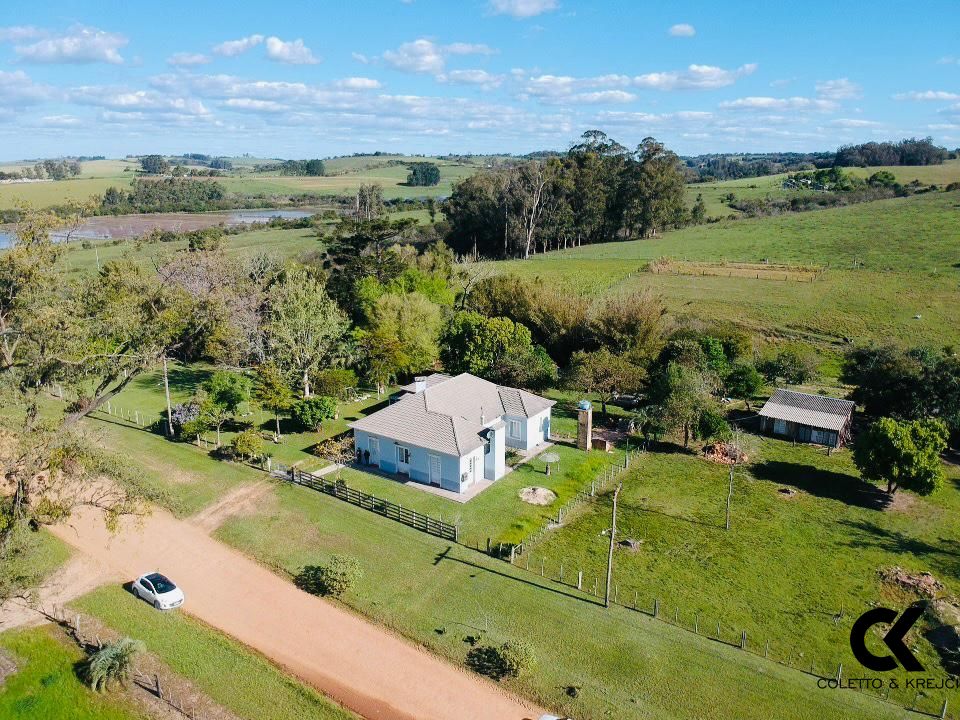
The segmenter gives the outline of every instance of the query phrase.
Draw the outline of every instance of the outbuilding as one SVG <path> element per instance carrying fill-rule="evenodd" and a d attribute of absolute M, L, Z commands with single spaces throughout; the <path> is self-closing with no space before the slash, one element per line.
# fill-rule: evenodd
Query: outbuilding
<path fill-rule="evenodd" d="M 848 400 L 778 388 L 759 412 L 763 432 L 797 441 L 824 445 L 837 448 L 849 441 L 854 403 Z"/>

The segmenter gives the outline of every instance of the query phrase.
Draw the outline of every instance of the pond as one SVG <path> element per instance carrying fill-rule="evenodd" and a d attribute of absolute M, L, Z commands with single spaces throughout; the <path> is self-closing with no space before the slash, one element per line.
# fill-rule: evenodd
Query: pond
<path fill-rule="evenodd" d="M 297 219 L 308 217 L 320 211 L 314 209 L 251 209 L 196 213 L 159 213 L 111 216 L 99 216 L 88 218 L 69 237 L 73 240 L 96 239 L 112 239 L 134 237 L 147 233 L 157 228 L 177 232 L 184 232 L 206 228 L 222 224 L 229 227 L 248 224 L 269 222 L 272 218 Z M 0 248 L 9 247 L 13 238 L 13 226 L 0 226 Z M 67 240 L 65 233 L 52 233 L 55 240 Z"/>

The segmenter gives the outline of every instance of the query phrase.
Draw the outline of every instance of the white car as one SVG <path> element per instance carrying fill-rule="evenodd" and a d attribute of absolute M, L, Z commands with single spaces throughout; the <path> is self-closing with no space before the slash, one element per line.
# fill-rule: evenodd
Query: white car
<path fill-rule="evenodd" d="M 156 572 L 142 575 L 135 580 L 132 585 L 132 591 L 133 595 L 150 603 L 158 610 L 168 610 L 181 606 L 185 599 L 183 591 L 164 575 Z"/>

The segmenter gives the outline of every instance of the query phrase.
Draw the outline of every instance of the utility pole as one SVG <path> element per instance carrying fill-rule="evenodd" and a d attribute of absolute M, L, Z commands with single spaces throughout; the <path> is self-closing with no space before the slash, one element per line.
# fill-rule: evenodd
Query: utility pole
<path fill-rule="evenodd" d="M 613 554 L 615 545 L 616 525 L 617 505 L 619 492 L 622 488 L 622 481 L 614 491 L 612 511 L 612 522 L 610 532 L 610 543 L 609 547 L 607 569 L 605 593 L 605 607 L 610 608 L 610 596 L 612 580 L 613 560 Z"/>
<path fill-rule="evenodd" d="M 163 355 L 163 375 L 167 412 L 167 424 L 168 436 L 171 437 L 174 435 L 174 431 L 172 421 L 172 411 L 169 386 L 167 359 L 166 354 Z"/>

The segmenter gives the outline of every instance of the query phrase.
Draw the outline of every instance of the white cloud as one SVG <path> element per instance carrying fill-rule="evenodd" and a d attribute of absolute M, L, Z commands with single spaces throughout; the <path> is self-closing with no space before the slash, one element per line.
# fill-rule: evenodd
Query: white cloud
<path fill-rule="evenodd" d="M 34 83 L 30 77 L 22 71 L 7 72 L 0 70 L 0 106 L 7 106 L 17 108 L 41 103 L 54 97 L 54 90 L 50 87 Z"/>
<path fill-rule="evenodd" d="M 945 56 L 937 59 L 937 64 L 945 65 L 954 64 L 960 64 L 960 58 L 953 56 Z"/>
<path fill-rule="evenodd" d="M 363 64 L 369 64 L 372 60 L 364 54 L 356 52 L 352 52 L 351 56 L 354 60 Z"/>
<path fill-rule="evenodd" d="M 174 96 L 150 90 L 139 90 L 133 91 L 102 86 L 80 86 L 69 90 L 66 95 L 70 101 L 78 104 L 99 107 L 122 113 L 140 112 L 149 113 L 156 112 L 198 116 L 210 115 L 209 111 L 200 100 L 195 98 Z"/>
<path fill-rule="evenodd" d="M 316 64 L 321 61 L 314 56 L 311 50 L 305 46 L 302 38 L 291 41 L 284 41 L 277 37 L 271 36 L 266 39 L 266 54 L 268 58 L 274 61 L 289 64 Z"/>
<path fill-rule="evenodd" d="M 69 63 L 80 64 L 102 62 L 121 65 L 124 61 L 118 50 L 128 44 L 128 39 L 122 35 L 82 26 L 75 26 L 68 30 L 65 34 L 46 38 L 30 44 L 15 46 L 14 51 L 21 60 L 38 63 Z"/>
<path fill-rule="evenodd" d="M 492 55 L 497 53 L 497 50 L 481 43 L 470 43 L 456 42 L 443 46 L 444 53 L 450 55 Z"/>
<path fill-rule="evenodd" d="M 733 70 L 729 70 L 714 66 L 693 64 L 683 71 L 673 71 L 643 74 L 634 78 L 633 82 L 634 86 L 667 91 L 681 89 L 712 89 L 724 87 L 734 84 L 739 78 L 753 74 L 758 66 L 754 63 L 743 65 Z"/>
<path fill-rule="evenodd" d="M 836 105 L 833 101 L 801 97 L 778 98 L 759 96 L 752 96 L 729 101 L 721 102 L 719 106 L 726 109 L 741 110 L 814 110 L 824 111 L 836 109 Z"/>
<path fill-rule="evenodd" d="M 842 128 L 853 128 L 851 129 L 862 128 L 877 127 L 882 126 L 880 122 L 858 119 L 840 118 L 829 122 L 830 126 Z"/>
<path fill-rule="evenodd" d="M 439 46 L 427 39 L 420 39 L 410 42 L 404 43 L 395 50 L 383 52 L 383 59 L 393 67 L 404 72 L 437 74 L 443 71 L 445 63 L 445 59 L 442 51 Z"/>
<path fill-rule="evenodd" d="M 504 79 L 502 75 L 495 75 L 481 69 L 469 69 L 465 70 L 455 70 L 437 75 L 437 80 L 442 83 L 472 85 L 480 86 L 484 89 L 493 89 L 500 86 Z"/>
<path fill-rule="evenodd" d="M 854 99 L 862 97 L 862 88 L 858 85 L 845 78 L 840 78 L 835 80 L 823 81 L 816 82 L 815 87 L 817 96 L 824 99 L 837 101 L 848 99 Z"/>
<path fill-rule="evenodd" d="M 354 90 L 374 90 L 382 87 L 382 83 L 375 79 L 363 77 L 348 77 L 334 82 L 334 86 L 340 88 Z"/>
<path fill-rule="evenodd" d="M 899 93 L 893 96 L 895 100 L 929 101 L 949 101 L 960 100 L 960 94 L 947 91 L 940 91 L 929 90 L 925 91 L 912 91 L 903 93 Z"/>
<path fill-rule="evenodd" d="M 627 103 L 636 100 L 636 95 L 620 90 L 605 90 L 601 91 L 580 93 L 570 96 L 569 100 L 575 103 L 582 104 Z"/>
<path fill-rule="evenodd" d="M 691 37 L 695 36 L 696 32 L 695 28 L 691 24 L 683 23 L 675 24 L 669 28 L 669 35 L 673 37 Z"/>
<path fill-rule="evenodd" d="M 167 64 L 174 66 L 181 66 L 186 67 L 207 64 L 211 62 L 211 58 L 206 55 L 198 53 L 179 52 L 170 56 L 167 60 Z"/>
<path fill-rule="evenodd" d="M 264 41 L 264 36 L 259 34 L 255 34 L 241 39 L 222 42 L 213 48 L 213 52 L 218 55 L 226 57 L 232 57 L 246 52 Z"/>
<path fill-rule="evenodd" d="M 271 113 L 285 112 L 289 110 L 290 106 L 270 100 L 261 100 L 250 98 L 232 98 L 225 101 L 222 105 L 233 110 L 244 112 Z"/>
<path fill-rule="evenodd" d="M 32 26 L 9 26 L 5 27 L 0 27 L 0 42 L 20 42 L 49 36 L 48 31 Z"/>
<path fill-rule="evenodd" d="M 556 9 L 558 6 L 557 0 L 490 0 L 490 8 L 493 14 L 506 14 L 518 19 L 533 17 Z"/>
<path fill-rule="evenodd" d="M 40 118 L 39 123 L 41 126 L 48 127 L 73 127 L 81 124 L 81 120 L 75 116 L 71 115 L 53 115 L 51 116 L 45 116 Z"/>

